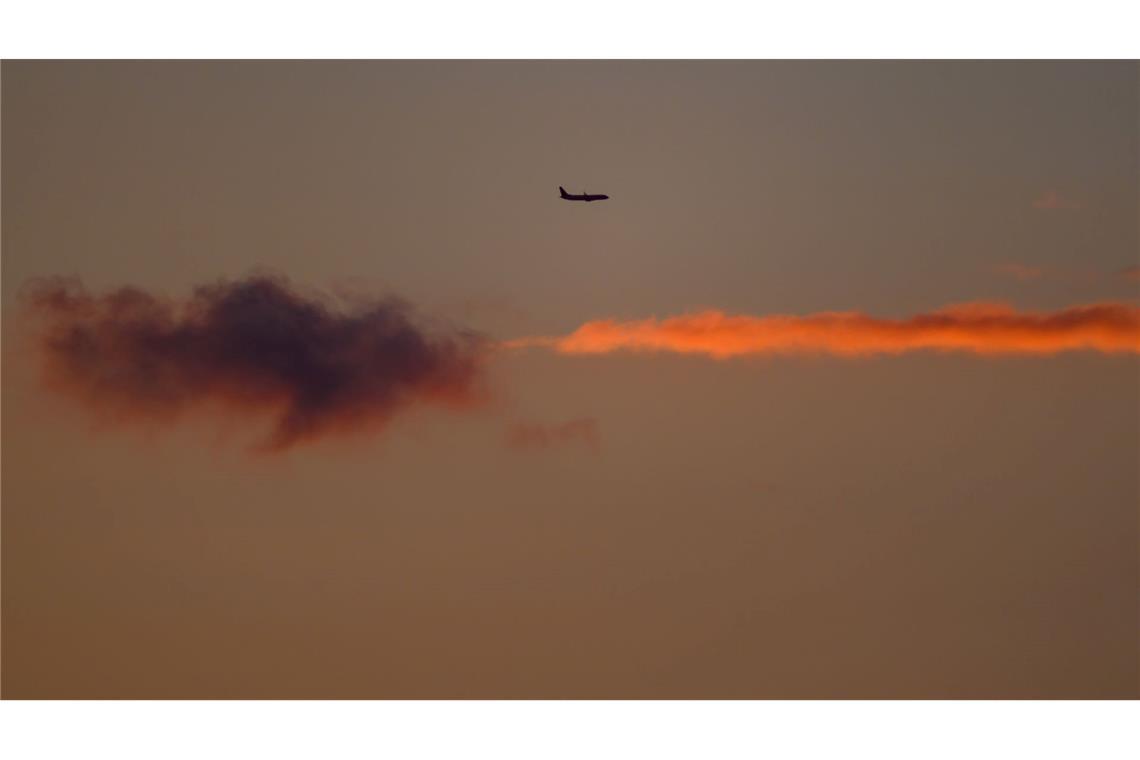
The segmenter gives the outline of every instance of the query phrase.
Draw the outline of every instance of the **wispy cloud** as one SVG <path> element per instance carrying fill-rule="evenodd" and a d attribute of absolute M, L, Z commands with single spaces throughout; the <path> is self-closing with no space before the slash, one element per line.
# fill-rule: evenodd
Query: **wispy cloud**
<path fill-rule="evenodd" d="M 513 448 L 523 450 L 546 449 L 573 444 L 581 444 L 596 452 L 600 447 L 600 436 L 597 422 L 592 418 L 585 417 L 554 424 L 527 422 L 515 423 L 508 428 L 505 438 L 507 445 Z"/>
<path fill-rule="evenodd" d="M 1133 266 L 1124 269 L 1119 272 L 1119 275 L 1125 279 L 1136 282 L 1140 282 L 1140 266 Z"/>
<path fill-rule="evenodd" d="M 434 403 L 463 407 L 480 400 L 476 388 L 486 342 L 477 335 L 446 329 L 428 329 L 407 304 L 392 299 L 358 305 L 346 313 L 318 298 L 302 296 L 285 279 L 260 276 L 198 287 L 184 302 L 173 302 L 130 287 L 103 295 L 91 295 L 77 281 L 47 280 L 33 283 L 26 292 L 26 304 L 40 323 L 39 341 L 48 386 L 84 403 L 94 413 L 119 421 L 168 420 L 189 409 L 215 403 L 229 412 L 265 416 L 273 425 L 264 450 L 277 451 L 333 433 L 382 428 L 394 414 L 413 404 Z"/>
<path fill-rule="evenodd" d="M 903 319 L 881 319 L 858 312 L 828 312 L 805 315 L 730 315 L 720 311 L 706 311 L 666 318 L 631 321 L 601 320 L 587 322 L 567 336 L 526 338 L 505 343 L 507 347 L 545 346 L 563 354 L 602 354 L 621 351 L 686 353 L 724 359 L 737 356 L 771 354 L 827 354 L 846 356 L 903 353 L 917 351 L 963 352 L 981 355 L 1016 354 L 1046 355 L 1081 350 L 1108 353 L 1140 353 L 1140 308 L 1122 303 L 1101 303 L 1074 307 L 1052 312 L 1019 312 L 1005 304 L 967 303 Z"/>

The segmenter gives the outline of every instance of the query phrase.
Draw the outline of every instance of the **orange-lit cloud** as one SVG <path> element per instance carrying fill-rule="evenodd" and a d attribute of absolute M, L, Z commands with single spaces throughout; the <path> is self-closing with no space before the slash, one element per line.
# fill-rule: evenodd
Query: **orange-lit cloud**
<path fill-rule="evenodd" d="M 509 428 L 506 435 L 506 445 L 516 449 L 544 449 L 574 443 L 582 443 L 596 452 L 600 446 L 600 439 L 597 422 L 592 418 L 579 418 L 556 424 L 529 423 L 516 423 Z"/>
<path fill-rule="evenodd" d="M 296 291 L 283 278 L 253 277 L 199 287 L 186 302 L 172 302 L 130 287 L 103 295 L 92 295 L 75 282 L 48 280 L 31 285 L 25 301 L 40 325 L 38 340 L 47 386 L 79 401 L 92 413 L 111 422 L 169 421 L 187 410 L 213 404 L 228 412 L 267 418 L 272 430 L 262 448 L 274 452 L 330 434 L 381 429 L 395 413 L 417 403 L 467 406 L 480 400 L 476 387 L 486 342 L 471 333 L 428 329 L 404 303 L 389 300 L 360 305 L 347 312 Z"/>
<path fill-rule="evenodd" d="M 1136 282 L 1140 282 L 1140 266 L 1127 267 L 1119 273 L 1122 278 Z"/>
<path fill-rule="evenodd" d="M 528 338 L 507 342 L 508 347 L 544 346 L 564 354 L 601 354 L 619 351 L 666 352 L 704 355 L 719 359 L 747 355 L 776 354 L 828 354 L 846 356 L 905 353 L 915 351 L 965 352 L 984 355 L 1017 354 L 1045 355 L 1082 350 L 1109 353 L 1140 353 L 1140 308 L 1123 303 L 1099 303 L 1049 312 L 1019 312 L 1004 304 L 970 303 L 945 308 L 904 319 L 883 319 L 856 312 L 827 312 L 804 315 L 731 315 L 715 310 L 664 318 L 633 321 L 600 320 L 588 322 L 567 336 Z"/>

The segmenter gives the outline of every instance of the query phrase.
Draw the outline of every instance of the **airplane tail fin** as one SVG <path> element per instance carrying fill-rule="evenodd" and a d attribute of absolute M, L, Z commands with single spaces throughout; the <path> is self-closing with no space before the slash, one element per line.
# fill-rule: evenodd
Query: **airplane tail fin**
<path fill-rule="evenodd" d="M 568 195 L 564 188 L 561 186 L 559 186 L 560 193 L 560 197 L 564 198 Z"/>

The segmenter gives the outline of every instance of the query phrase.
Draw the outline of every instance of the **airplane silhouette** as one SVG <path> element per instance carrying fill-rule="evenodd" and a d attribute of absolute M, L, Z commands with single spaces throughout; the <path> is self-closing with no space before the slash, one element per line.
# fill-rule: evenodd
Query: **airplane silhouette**
<path fill-rule="evenodd" d="M 583 201 L 587 202 L 605 200 L 609 199 L 609 196 L 604 194 L 598 194 L 592 195 L 585 193 L 576 195 L 574 194 L 568 194 L 564 188 L 560 186 L 560 197 L 565 200 L 574 201 Z"/>

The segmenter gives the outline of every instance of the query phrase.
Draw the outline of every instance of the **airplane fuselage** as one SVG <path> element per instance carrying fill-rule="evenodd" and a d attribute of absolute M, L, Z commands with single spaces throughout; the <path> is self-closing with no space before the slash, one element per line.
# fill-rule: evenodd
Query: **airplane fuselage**
<path fill-rule="evenodd" d="M 590 202 L 610 199 L 609 196 L 604 194 L 595 194 L 593 195 L 585 193 L 579 194 L 570 194 L 566 192 L 564 188 L 560 187 L 560 198 L 564 200 Z"/>

